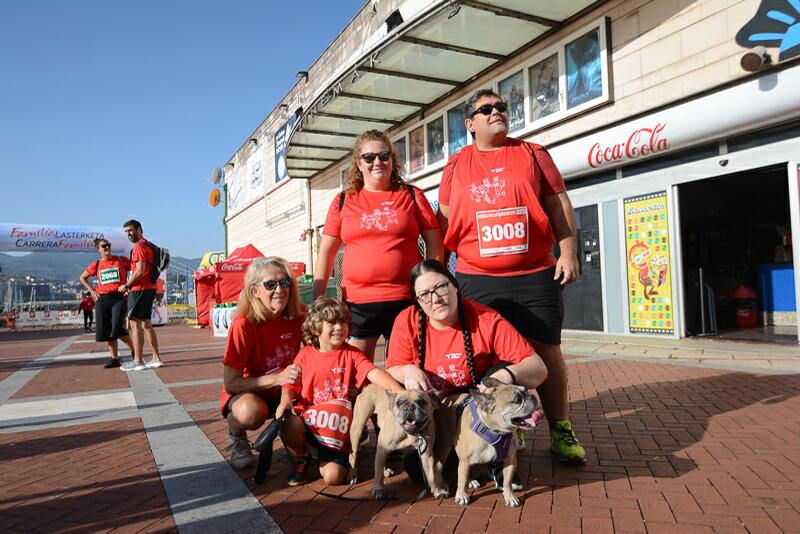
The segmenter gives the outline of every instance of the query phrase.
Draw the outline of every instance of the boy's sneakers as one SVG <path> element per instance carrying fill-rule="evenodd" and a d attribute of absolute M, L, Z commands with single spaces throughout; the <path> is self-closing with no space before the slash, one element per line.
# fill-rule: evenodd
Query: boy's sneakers
<path fill-rule="evenodd" d="M 246 435 L 241 436 L 237 436 L 229 433 L 229 440 L 230 444 L 228 448 L 231 450 L 231 465 L 238 470 L 254 466 L 256 463 L 256 459 L 251 450 L 251 447 Z"/>
<path fill-rule="evenodd" d="M 296 457 L 289 455 L 293 465 L 287 476 L 287 484 L 290 486 L 296 486 L 304 484 L 306 479 L 306 474 L 305 472 L 308 461 L 306 456 Z"/>
<path fill-rule="evenodd" d="M 145 364 L 147 368 L 153 369 L 156 368 L 162 367 L 164 364 L 163 360 L 158 359 L 160 360 L 150 361 Z"/>
<path fill-rule="evenodd" d="M 109 362 L 107 362 L 103 367 L 107 369 L 112 368 L 119 367 L 123 364 L 121 364 L 121 360 L 118 358 L 111 358 Z"/>
<path fill-rule="evenodd" d="M 586 454 L 584 449 L 577 439 L 573 431 L 570 421 L 565 420 L 555 422 L 550 432 L 551 442 L 551 450 L 561 462 L 575 464 L 585 463 L 586 459 Z"/>
<path fill-rule="evenodd" d="M 132 362 L 127 363 L 120 366 L 120 370 L 126 372 L 143 370 L 147 368 L 143 362 L 138 363 Z"/>

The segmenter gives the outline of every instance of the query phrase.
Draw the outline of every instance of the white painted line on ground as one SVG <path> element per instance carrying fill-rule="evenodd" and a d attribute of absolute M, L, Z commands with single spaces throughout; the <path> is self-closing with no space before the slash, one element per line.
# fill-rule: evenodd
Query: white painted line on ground
<path fill-rule="evenodd" d="M 30 418 L 37 418 L 68 415 L 72 413 L 99 412 L 110 410 L 135 407 L 136 401 L 132 392 L 128 390 L 100 394 L 27 400 L 21 399 L 6 403 L 0 406 L 0 424 L 7 422 Z"/>
<path fill-rule="evenodd" d="M 76 341 L 79 339 L 80 335 L 75 335 L 68 338 L 57 345 L 48 351 L 43 355 L 31 361 L 22 368 L 0 382 L 0 405 L 4 404 L 46 366 Z"/>

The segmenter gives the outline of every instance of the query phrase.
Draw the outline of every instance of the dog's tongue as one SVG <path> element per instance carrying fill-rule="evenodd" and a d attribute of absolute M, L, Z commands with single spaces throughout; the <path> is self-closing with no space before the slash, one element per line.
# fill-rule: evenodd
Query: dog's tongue
<path fill-rule="evenodd" d="M 536 426 L 538 422 L 544 418 L 543 410 L 535 409 L 529 417 L 523 420 L 532 427 Z"/>

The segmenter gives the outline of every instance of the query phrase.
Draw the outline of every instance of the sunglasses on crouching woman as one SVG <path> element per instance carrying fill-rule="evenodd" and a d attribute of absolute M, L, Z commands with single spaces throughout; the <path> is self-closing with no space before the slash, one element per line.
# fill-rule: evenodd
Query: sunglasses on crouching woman
<path fill-rule="evenodd" d="M 276 280 L 268 280 L 263 282 L 263 285 L 267 291 L 274 291 L 279 284 L 283 288 L 288 288 L 292 286 L 292 281 L 290 277 L 286 277 Z"/>

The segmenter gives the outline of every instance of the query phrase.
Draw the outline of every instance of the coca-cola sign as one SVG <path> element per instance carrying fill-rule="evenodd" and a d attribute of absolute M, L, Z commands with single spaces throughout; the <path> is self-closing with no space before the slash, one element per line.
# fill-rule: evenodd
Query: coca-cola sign
<path fill-rule="evenodd" d="M 670 149 L 668 139 L 664 131 L 667 125 L 666 123 L 657 123 L 653 128 L 644 127 L 634 130 L 625 141 L 616 144 L 603 146 L 600 142 L 594 143 L 589 150 L 587 160 L 589 167 L 594 168 L 613 163 L 646 157 Z"/>

